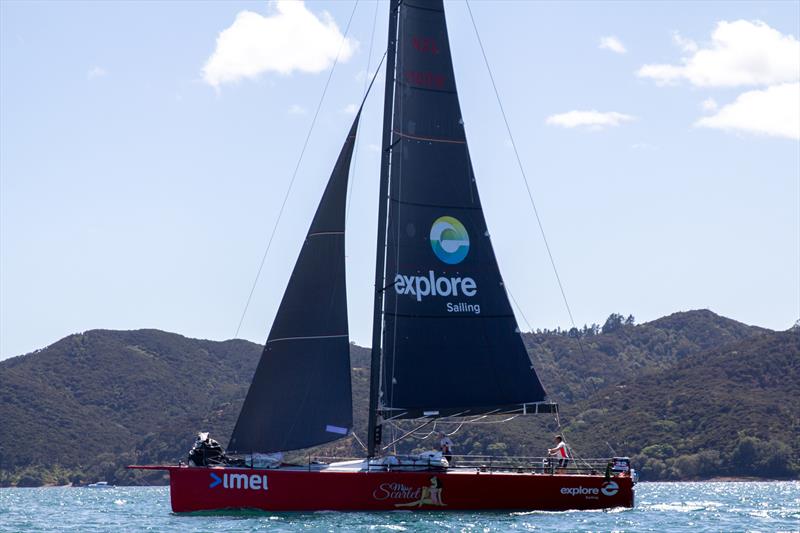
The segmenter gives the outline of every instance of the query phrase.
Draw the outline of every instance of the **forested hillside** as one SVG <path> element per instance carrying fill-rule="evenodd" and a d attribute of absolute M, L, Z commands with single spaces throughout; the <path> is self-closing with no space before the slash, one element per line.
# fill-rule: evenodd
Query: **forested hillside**
<path fill-rule="evenodd" d="M 634 457 L 645 479 L 687 479 L 726 475 L 793 477 L 799 473 L 800 330 L 775 332 L 748 326 L 707 311 L 690 311 L 636 326 L 632 317 L 613 315 L 600 327 L 595 325 L 569 331 L 539 331 L 523 335 L 531 358 L 551 397 L 561 405 L 562 430 L 577 452 L 584 457 L 609 455 L 611 450 Z M 0 484 L 82 483 L 102 479 L 119 483 L 164 482 L 159 473 L 134 473 L 123 468 L 130 463 L 175 462 L 184 457 L 196 430 L 207 430 L 226 444 L 262 348 L 242 340 L 219 342 L 192 339 L 155 330 L 121 331 L 96 330 L 70 336 L 36 352 L 0 362 Z M 553 417 L 521 417 L 507 423 L 466 426 L 453 435 L 458 453 L 541 455 L 558 427 Z M 351 353 L 356 431 L 364 439 L 370 352 L 353 344 Z M 357 454 L 361 448 L 351 438 L 315 452 L 327 454 Z M 399 445 L 399 452 L 430 448 L 433 442 L 413 439 Z"/>
<path fill-rule="evenodd" d="M 800 472 L 798 458 L 800 451 L 800 329 L 765 333 L 688 356 L 670 368 L 646 372 L 631 380 L 606 387 L 581 404 L 580 414 L 572 419 L 567 429 L 575 442 L 580 442 L 586 452 L 599 453 L 607 449 L 607 442 L 630 454 L 649 479 L 691 479 L 722 475 L 782 478 L 796 477 Z"/>

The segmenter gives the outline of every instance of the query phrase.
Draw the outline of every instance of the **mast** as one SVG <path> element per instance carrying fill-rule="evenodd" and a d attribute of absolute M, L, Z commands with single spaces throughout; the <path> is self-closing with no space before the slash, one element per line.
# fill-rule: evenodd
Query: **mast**
<path fill-rule="evenodd" d="M 391 158 L 392 123 L 393 113 L 392 106 L 394 98 L 394 79 L 398 12 L 400 1 L 390 0 L 390 12 L 387 49 L 387 63 L 385 81 L 384 113 L 382 143 L 377 242 L 376 252 L 375 289 L 371 353 L 369 410 L 368 417 L 368 458 L 375 457 L 376 446 L 379 450 L 381 443 L 381 432 L 378 423 L 379 393 L 381 369 L 382 312 L 383 306 L 387 216 L 388 186 Z"/>

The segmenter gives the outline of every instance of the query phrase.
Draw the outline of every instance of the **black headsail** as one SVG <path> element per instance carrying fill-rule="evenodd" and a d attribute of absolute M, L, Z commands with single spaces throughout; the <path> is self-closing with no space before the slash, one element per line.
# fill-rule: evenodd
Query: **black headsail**
<path fill-rule="evenodd" d="M 293 450 L 329 442 L 346 436 L 352 428 L 352 407 L 345 271 L 345 214 L 348 176 L 360 114 L 360 110 L 348 134 L 320 203 L 293 271 L 228 446 L 229 451 L 244 453 Z"/>
<path fill-rule="evenodd" d="M 442 0 L 402 0 L 399 9 L 387 236 L 382 357 L 382 410 L 385 417 L 449 416 L 514 410 L 544 400 L 545 393 L 526 353 L 503 283 L 493 251 L 474 178 L 456 88 Z"/>

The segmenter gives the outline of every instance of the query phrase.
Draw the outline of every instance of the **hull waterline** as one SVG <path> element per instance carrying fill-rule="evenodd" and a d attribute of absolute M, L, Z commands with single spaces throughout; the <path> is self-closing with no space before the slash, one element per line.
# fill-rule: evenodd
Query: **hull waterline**
<path fill-rule="evenodd" d="M 171 504 L 174 513 L 236 509 L 253 509 L 269 511 L 317 511 L 324 510 L 347 511 L 431 510 L 538 510 L 551 511 L 605 509 L 619 507 L 634 507 L 633 481 L 628 476 L 619 476 L 606 480 L 602 475 L 559 475 L 467 470 L 402 472 L 372 471 L 318 471 L 299 469 L 259 469 L 218 467 L 149 466 L 132 468 L 167 470 L 170 475 Z"/>

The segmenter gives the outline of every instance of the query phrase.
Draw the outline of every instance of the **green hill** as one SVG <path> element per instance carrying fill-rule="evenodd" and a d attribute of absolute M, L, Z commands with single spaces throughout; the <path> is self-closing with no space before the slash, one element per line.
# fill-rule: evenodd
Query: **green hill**
<path fill-rule="evenodd" d="M 69 336 L 38 352 L 0 362 L 0 417 L 4 426 L 0 436 L 0 471 L 8 475 L 31 466 L 33 483 L 41 469 L 59 465 L 77 476 L 84 472 L 95 478 L 119 479 L 125 476 L 123 463 L 173 461 L 186 446 L 188 432 L 194 428 L 207 427 L 216 434 L 230 430 L 232 413 L 238 410 L 261 351 L 260 346 L 244 341 L 215 342 L 191 339 L 155 330 L 119 331 L 98 330 Z"/>
<path fill-rule="evenodd" d="M 797 473 L 797 413 L 798 332 L 776 333 L 742 324 L 705 311 L 690 311 L 638 326 L 613 314 L 602 328 L 524 334 L 533 362 L 552 397 L 561 403 L 567 437 L 582 455 L 608 455 L 606 440 L 621 452 L 636 455 L 648 478 L 679 478 L 719 475 L 789 476 Z M 0 484 L 37 485 L 43 483 L 85 482 L 100 479 L 121 483 L 164 482 L 159 473 L 134 473 L 123 468 L 125 464 L 173 462 L 183 458 L 197 429 L 208 430 L 224 444 L 231 431 L 262 348 L 242 340 L 219 342 L 192 339 L 155 330 L 121 331 L 96 330 L 70 336 L 36 352 L 0 362 Z M 459 453 L 541 455 L 557 427 L 550 417 L 524 417 L 505 424 L 466 426 L 454 436 Z M 351 351 L 356 432 L 365 435 L 369 350 L 353 345 Z M 328 454 L 353 455 L 360 449 L 351 438 L 317 451 Z M 781 451 L 768 472 L 763 467 L 763 448 L 774 445 Z M 431 447 L 430 440 L 401 443 L 400 452 Z M 711 463 L 695 455 L 716 452 Z"/>
<path fill-rule="evenodd" d="M 669 368 L 687 356 L 708 349 L 744 339 L 767 330 L 743 324 L 705 310 L 700 310 L 673 314 L 642 325 L 624 324 L 621 315 L 612 315 L 602 328 L 602 333 L 594 333 L 591 327 L 584 331 L 548 332 L 525 334 L 524 338 L 535 367 L 551 396 L 560 403 L 569 404 L 588 397 L 606 385 L 626 380 L 644 370 Z M 595 326 L 594 331 L 601 329 Z"/>
<path fill-rule="evenodd" d="M 648 479 L 689 479 L 720 475 L 773 477 L 778 478 L 797 476 L 800 469 L 800 328 L 788 331 L 765 333 L 686 357 L 669 369 L 647 372 L 626 383 L 606 387 L 581 405 L 580 412 L 567 429 L 569 435 L 588 452 L 603 453 L 610 441 L 619 451 L 632 455 Z"/>

